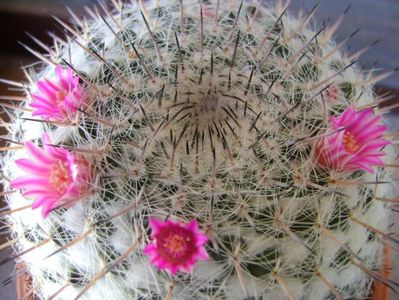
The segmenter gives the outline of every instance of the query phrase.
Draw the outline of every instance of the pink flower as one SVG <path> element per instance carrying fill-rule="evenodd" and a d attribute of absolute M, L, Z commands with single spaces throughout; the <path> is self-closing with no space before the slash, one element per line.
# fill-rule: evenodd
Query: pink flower
<path fill-rule="evenodd" d="M 12 180 L 11 187 L 18 189 L 24 189 L 23 196 L 31 196 L 35 198 L 32 208 L 35 209 L 42 205 L 42 213 L 43 217 L 47 217 L 50 211 L 56 207 L 76 201 L 81 195 L 87 191 L 87 185 L 91 175 L 90 169 L 86 160 L 78 157 L 69 151 L 60 147 L 52 146 L 47 134 L 44 134 L 42 138 L 43 145 L 42 149 L 31 142 L 25 142 L 25 146 L 33 159 L 19 159 L 15 161 L 16 165 L 28 174 Z"/>
<path fill-rule="evenodd" d="M 204 245 L 209 239 L 199 230 L 197 221 L 194 220 L 187 224 L 171 221 L 169 220 L 165 222 L 151 217 L 149 221 L 152 231 L 151 236 L 153 240 L 153 243 L 148 245 L 144 248 L 144 253 L 150 256 L 150 263 L 161 269 L 165 269 L 172 275 L 181 270 L 189 273 L 197 260 L 204 260 L 208 259 L 208 255 Z"/>
<path fill-rule="evenodd" d="M 358 112 L 352 107 L 348 107 L 339 117 L 332 117 L 331 122 L 332 128 L 316 145 L 315 152 L 316 158 L 319 165 L 328 169 L 339 171 L 347 171 L 364 170 L 374 174 L 373 166 L 381 166 L 385 163 L 379 158 L 386 154 L 380 149 L 391 142 L 384 139 L 383 135 L 388 130 L 387 126 L 381 125 L 381 116 L 374 116 L 373 111 L 369 109 Z"/>
<path fill-rule="evenodd" d="M 30 105 L 35 109 L 32 115 L 36 116 L 40 116 L 48 120 L 53 120 L 62 121 L 69 120 L 81 105 L 84 99 L 84 94 L 82 86 L 79 83 L 79 78 L 73 74 L 73 70 L 70 68 L 63 69 L 61 65 L 56 66 L 56 74 L 57 78 L 54 80 L 50 80 L 46 79 L 37 83 L 40 92 L 32 95 L 34 102 Z"/>

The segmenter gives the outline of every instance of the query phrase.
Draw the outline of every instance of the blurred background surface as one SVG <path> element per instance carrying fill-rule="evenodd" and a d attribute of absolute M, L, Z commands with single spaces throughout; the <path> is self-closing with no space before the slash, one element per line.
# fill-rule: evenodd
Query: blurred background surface
<path fill-rule="evenodd" d="M 350 7 L 345 15 L 344 19 L 335 36 L 337 42 L 341 41 L 359 29 L 361 30 L 345 44 L 346 51 L 353 53 L 377 43 L 370 49 L 359 57 L 359 65 L 366 69 L 378 69 L 382 72 L 397 69 L 399 65 L 399 0 L 321 0 L 315 13 L 314 22 L 316 27 L 324 22 L 332 24 Z M 93 6 L 98 1 L 92 0 L 0 0 L 0 78 L 20 81 L 23 77 L 21 67 L 38 60 L 29 54 L 19 42 L 27 45 L 36 50 L 40 50 L 27 34 L 28 33 L 38 38 L 46 44 L 51 44 L 50 32 L 62 37 L 62 30 L 52 16 L 68 21 L 69 17 L 66 7 L 71 8 L 79 17 L 85 15 L 85 6 Z M 5 285 L 3 281 L 11 276 L 15 265 L 11 262 L 0 267 L 0 300 L 12 300 L 17 299 L 15 291 L 15 281 Z M 399 71 L 377 84 L 376 91 L 381 94 L 388 92 L 393 96 L 392 101 L 399 101 Z M 316 4 L 317 0 L 292 0 L 289 11 L 296 16 L 300 11 L 308 12 Z M 394 112 L 388 116 L 392 128 L 399 130 L 399 116 Z M 8 86 L 0 83 L 0 95 L 10 95 L 15 94 Z M 13 254 L 10 248 L 6 248 L 0 251 L 0 260 Z M 0 233 L 0 245 L 7 241 L 6 235 Z M 399 259 L 393 259 L 395 271 L 399 269 Z M 0 107 L 0 117 L 5 117 L 4 111 Z M 273 0 L 264 0 L 265 3 L 273 3 Z M 4 231 L 3 224 L 0 224 L 0 230 Z M 5 133 L 0 131 L 0 135 Z"/>

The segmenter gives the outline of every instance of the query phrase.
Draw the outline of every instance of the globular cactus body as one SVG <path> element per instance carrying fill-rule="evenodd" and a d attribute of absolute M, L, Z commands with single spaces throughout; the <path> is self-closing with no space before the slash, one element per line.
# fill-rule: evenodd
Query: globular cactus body
<path fill-rule="evenodd" d="M 358 70 L 330 39 L 334 31 L 323 26 L 317 32 L 308 27 L 312 13 L 298 20 L 285 14 L 286 6 L 281 3 L 272 9 L 253 2 L 140 1 L 123 5 L 116 3 L 112 11 L 93 12 L 90 20 L 79 21 L 75 29 L 66 24 L 67 40 L 56 40 L 40 72 L 29 70 L 29 82 L 24 86 L 28 100 L 23 103 L 23 109 L 12 116 L 14 123 L 10 131 L 13 141 L 38 143 L 45 132 L 50 136 L 47 142 L 78 155 L 90 170 L 84 178 L 87 187 L 73 194 L 73 199 L 60 204 L 55 202 L 48 217 L 44 219 L 38 210 L 23 209 L 9 214 L 19 252 L 27 251 L 23 256 L 33 280 L 33 288 L 39 298 L 48 299 L 357 299 L 368 296 L 372 279 L 389 283 L 375 272 L 387 233 L 390 210 L 385 200 L 390 190 L 388 171 L 382 166 L 364 171 L 362 167 L 345 169 L 346 160 L 337 169 L 334 163 L 318 160 L 320 139 L 329 134 L 330 119 L 353 107 L 360 112 L 370 107 L 379 115 L 372 87 L 373 80 Z M 189 272 L 166 272 L 153 266 L 144 249 L 151 241 L 150 216 L 159 220 L 169 219 L 186 223 L 196 219 L 208 241 L 205 247 L 208 258 L 198 247 L 198 260 Z M 80 81 L 74 107 L 52 119 L 48 109 L 40 122 L 31 121 L 29 108 L 44 109 L 47 95 L 36 82 L 57 78 L 56 64 L 73 71 Z M 29 156 L 25 147 L 8 153 L 1 159 L 6 188 L 12 190 L 8 182 L 22 174 L 13 161 Z M 32 199 L 16 191 L 7 196 L 11 210 L 32 204 Z M 346 134 L 344 145 L 351 155 L 358 149 L 355 138 Z M 376 154 L 367 163 L 380 165 Z M 386 129 L 381 128 L 374 134 L 380 138 Z M 377 144 L 387 153 L 390 146 Z M 57 98 L 60 102 L 66 95 L 58 93 Z M 181 241 L 175 239 L 172 244 L 177 247 Z"/>

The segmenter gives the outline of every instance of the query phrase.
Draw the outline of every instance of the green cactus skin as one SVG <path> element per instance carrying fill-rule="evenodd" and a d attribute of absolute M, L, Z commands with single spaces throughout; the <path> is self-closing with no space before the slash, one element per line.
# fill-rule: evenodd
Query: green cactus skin
<path fill-rule="evenodd" d="M 339 114 L 348 106 L 375 106 L 376 97 L 372 89 L 374 74 L 361 72 L 331 39 L 336 26 L 310 28 L 313 12 L 296 19 L 286 14 L 284 2 L 272 7 L 265 7 L 254 1 L 175 1 L 139 1 L 121 6 L 116 0 L 112 9 L 101 8 L 90 12 L 91 19 L 75 19 L 76 27 L 65 26 L 66 38 L 54 38 L 54 45 L 42 58 L 43 64 L 27 69 L 27 82 L 21 86 L 28 99 L 21 106 L 29 109 L 30 95 L 39 79 L 53 77 L 56 63 L 71 66 L 79 75 L 88 95 L 86 104 L 75 123 L 68 125 L 29 121 L 30 113 L 20 109 L 10 112 L 13 124 L 9 133 L 14 141 L 38 140 L 45 130 L 55 143 L 85 154 L 95 168 L 96 176 L 89 196 L 71 207 L 55 209 L 46 220 L 35 210 L 25 209 L 6 215 L 13 229 L 17 253 L 27 252 L 18 258 L 25 261 L 33 278 L 33 291 L 39 299 L 257 299 L 360 299 L 368 296 L 373 280 L 393 284 L 376 273 L 381 261 L 382 247 L 396 241 L 388 239 L 390 208 L 384 199 L 393 195 L 387 168 L 379 168 L 377 174 L 371 175 L 364 172 L 340 173 L 320 169 L 313 160 L 313 144 L 328 126 L 328 117 Z M 142 250 L 149 241 L 148 216 L 186 221 L 196 218 L 209 238 L 206 248 L 210 256 L 208 261 L 198 262 L 191 274 L 180 273 L 172 278 L 151 265 Z M 1 159 L 5 188 L 10 191 L 9 180 L 18 176 L 14 160 L 27 155 L 25 150 L 10 150 Z M 16 192 L 7 196 L 10 208 L 15 209 L 32 203 Z M 325 91 L 333 85 L 338 94 L 337 99 L 326 99 Z"/>

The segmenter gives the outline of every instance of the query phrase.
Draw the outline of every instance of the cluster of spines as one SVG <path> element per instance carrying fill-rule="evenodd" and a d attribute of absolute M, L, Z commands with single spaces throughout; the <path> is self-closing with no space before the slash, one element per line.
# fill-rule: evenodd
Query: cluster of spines
<path fill-rule="evenodd" d="M 98 75 L 84 74 L 63 52 L 50 59 L 42 56 L 46 62 L 59 61 L 75 70 L 91 94 L 92 107 L 82 107 L 79 123 L 73 123 L 67 146 L 74 150 L 92 153 L 99 170 L 98 197 L 83 203 L 92 225 L 80 236 L 68 238 L 67 229 L 56 225 L 60 232 L 50 235 L 62 245 L 57 254 L 95 233 L 94 243 L 107 265 L 91 278 L 82 278 L 78 285 L 84 286 L 78 297 L 91 288 L 101 277 L 117 268 L 128 255 L 138 250 L 137 245 L 123 253 L 116 250 L 111 241 L 116 228 L 113 219 L 125 215 L 129 216 L 130 229 L 141 243 L 147 234 L 146 218 L 153 213 L 185 219 L 198 218 L 204 226 L 210 238 L 209 251 L 214 261 L 224 264 L 224 274 L 237 279 L 245 295 L 252 295 L 246 286 L 245 276 L 252 276 L 254 281 L 263 281 L 266 286 L 277 283 L 287 297 L 296 298 L 284 277 L 297 277 L 306 282 L 318 277 L 334 295 L 351 295 L 346 287 L 335 288 L 319 269 L 321 257 L 315 253 L 316 240 L 321 234 L 340 244 L 341 249 L 333 261 L 340 267 L 351 263 L 374 278 L 389 283 L 370 270 L 346 244 L 334 235 L 332 230 L 343 229 L 352 221 L 366 227 L 374 236 L 385 237 L 385 233 L 357 218 L 353 211 L 367 212 L 370 204 L 356 191 L 349 191 L 361 203 L 351 207 L 343 200 L 347 195 L 341 186 L 365 186 L 383 184 L 382 178 L 369 182 L 362 182 L 364 173 L 347 179 L 317 168 L 311 160 L 311 142 L 326 128 L 327 114 L 337 114 L 363 93 L 371 93 L 364 84 L 345 80 L 337 84 L 339 92 L 346 99 L 336 104 L 327 103 L 324 94 L 336 77 L 349 70 L 354 62 L 331 61 L 331 75 L 324 79 L 313 61 L 322 49 L 317 38 L 325 30 L 324 26 L 316 35 L 301 35 L 314 10 L 301 21 L 293 34 L 286 36 L 283 31 L 294 21 L 284 16 L 285 7 L 273 18 L 274 24 L 262 36 L 261 61 L 249 60 L 246 54 L 257 40 L 244 26 L 255 27 L 264 10 L 258 6 L 249 6 L 243 2 L 230 13 L 215 5 L 221 17 L 215 16 L 215 26 L 204 23 L 203 8 L 194 17 L 181 0 L 170 7 L 173 30 L 161 30 L 161 36 L 151 28 L 169 12 L 160 7 L 153 10 L 143 7 L 136 15 L 142 17 L 141 28 L 145 34 L 140 36 L 124 28 L 121 5 L 119 15 L 96 18 L 105 24 L 93 26 L 115 35 L 114 44 L 120 43 L 115 54 L 121 61 L 104 57 L 108 47 L 89 32 L 84 32 L 90 41 L 86 46 L 77 31 L 66 24 L 72 46 L 82 48 L 86 59 L 100 62 Z M 278 247 L 261 245 L 259 254 L 247 244 L 259 234 L 278 241 L 286 238 L 308 251 L 307 259 L 291 266 L 285 264 Z M 232 285 L 222 281 L 220 276 L 208 285 L 192 287 L 210 296 L 221 297 Z M 326 216 L 327 224 L 320 222 L 321 208 L 315 199 L 327 194 L 336 205 Z M 304 41 L 300 49 L 290 49 L 290 43 L 298 33 Z M 184 283 L 187 277 L 176 277 L 170 285 L 178 297 L 179 282 Z M 200 52 L 211 47 L 221 47 L 221 54 L 206 56 Z M 71 266 L 70 284 L 75 285 L 79 270 Z M 203 29 L 216 27 L 217 39 L 208 39 L 210 30 L 204 34 Z M 340 55 L 327 43 L 327 55 Z M 220 114 L 211 118 L 209 124 L 200 121 L 215 112 Z M 320 98 L 324 104 L 326 115 L 320 115 Z M 190 62 L 191 59 L 199 61 L 201 68 Z M 225 36 L 220 35 L 225 29 L 230 32 Z M 249 24 L 243 24 L 245 13 Z M 121 30 L 112 26 L 121 23 Z M 151 286 L 147 293 L 156 293 Z M 146 291 L 137 289 L 138 295 Z M 184 15 L 178 22 L 177 15 Z M 270 112 L 258 109 L 269 108 Z M 243 52 L 242 45 L 248 45 Z M 253 136 L 252 141 L 246 130 Z"/>

